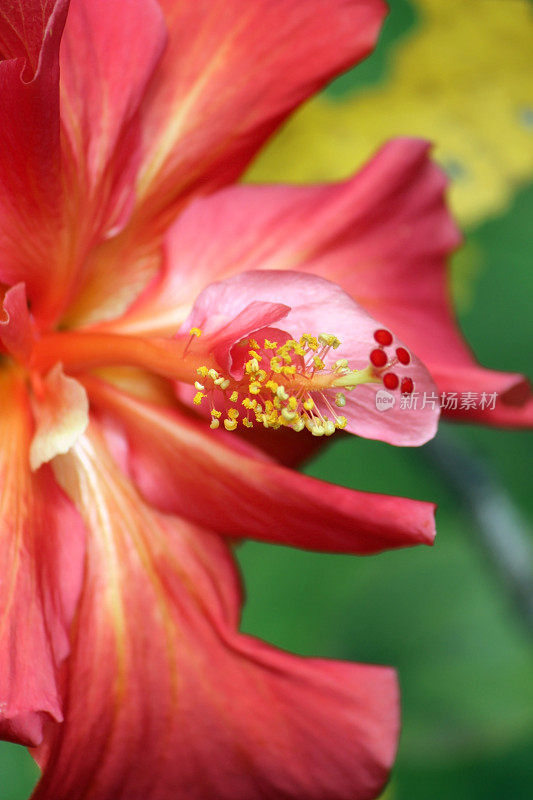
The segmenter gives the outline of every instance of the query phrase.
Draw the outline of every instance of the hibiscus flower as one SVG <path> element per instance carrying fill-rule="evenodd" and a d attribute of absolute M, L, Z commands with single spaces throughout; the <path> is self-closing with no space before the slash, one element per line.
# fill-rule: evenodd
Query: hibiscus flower
<path fill-rule="evenodd" d="M 363 800 L 378 795 L 393 761 L 399 729 L 395 674 L 387 668 L 294 657 L 238 632 L 242 594 L 231 551 L 232 540 L 246 537 L 326 551 L 363 553 L 433 541 L 432 504 L 351 491 L 302 476 L 283 466 L 314 441 L 342 429 L 395 444 L 420 445 L 435 433 L 438 410 L 403 408 L 400 397 L 436 389 L 429 372 L 390 322 L 395 307 L 409 336 L 412 310 L 427 292 L 443 306 L 443 256 L 458 239 L 443 207 L 443 183 L 421 142 L 394 142 L 360 175 L 346 185 L 308 189 L 232 186 L 262 143 L 293 108 L 337 73 L 365 56 L 374 44 L 386 8 L 380 0 L 160 0 L 23 0 L 0 13 L 0 115 L 3 137 L 0 153 L 0 379 L 3 405 L 0 420 L 0 734 L 31 747 L 44 772 L 34 797 L 47 800 L 326 798 Z M 428 263 L 428 282 L 420 295 L 407 270 L 412 263 Z M 358 273 L 358 303 L 335 282 Z M 443 370 L 460 375 L 458 364 L 446 362 L 443 338 Z M 377 407 L 382 390 L 389 400 L 386 412 Z M 444 322 L 435 335 L 450 333 Z"/>

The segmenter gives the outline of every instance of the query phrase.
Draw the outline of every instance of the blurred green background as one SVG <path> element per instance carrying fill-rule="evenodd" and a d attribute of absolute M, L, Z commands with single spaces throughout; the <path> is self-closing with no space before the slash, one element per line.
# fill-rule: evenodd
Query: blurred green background
<path fill-rule="evenodd" d="M 403 729 L 400 750 L 386 800 L 529 800 L 533 795 L 533 653 L 531 630 L 478 538 L 468 503 L 437 465 L 431 446 L 411 451 L 341 436 L 305 469 L 309 474 L 355 488 L 401 494 L 438 502 L 438 536 L 435 548 L 421 548 L 366 558 L 314 554 L 249 542 L 238 550 L 248 590 L 243 629 L 297 653 L 395 665 L 399 672 L 403 698 Z M 459 153 L 449 162 L 452 178 L 468 183 L 454 194 L 454 209 L 467 229 L 466 246 L 454 262 L 454 286 L 461 324 L 481 362 L 497 368 L 528 373 L 533 362 L 531 327 L 533 185 L 527 179 L 533 148 L 533 107 L 519 100 L 516 132 L 507 124 L 489 133 L 478 117 L 449 112 L 440 152 L 459 141 Z M 453 35 L 453 23 L 435 19 L 432 33 L 424 16 L 436 0 L 394 0 L 377 52 L 357 70 L 337 80 L 326 92 L 326 102 L 345 108 L 356 138 L 369 119 L 357 119 L 357 108 L 376 88 L 412 97 L 417 95 L 416 77 L 399 87 L 394 65 L 410 44 L 410 37 Z M 509 493 L 516 510 L 528 524 L 533 518 L 533 493 L 531 489 L 531 434 L 443 424 L 439 436 L 448 442 L 450 436 L 470 454 L 482 459 L 498 490 Z M 520 95 L 528 80 L 519 51 L 524 35 L 523 18 L 515 19 L 516 37 L 513 48 L 513 8 L 528 6 L 520 0 L 449 1 L 448 13 L 457 16 L 463 7 L 507 9 L 505 32 L 510 60 L 516 61 L 514 73 L 501 59 L 497 75 L 483 74 L 483 58 L 478 58 L 478 71 L 465 76 L 461 103 L 466 103 L 475 81 L 477 89 L 502 77 L 501 102 Z M 302 144 L 309 144 L 309 178 L 317 168 L 338 172 L 339 147 L 333 142 L 335 164 L 326 149 L 322 168 L 313 149 L 328 132 L 301 117 L 294 130 L 289 127 L 258 166 L 254 177 L 282 177 L 291 161 L 306 160 Z M 24 749 L 5 744 L 0 746 L 0 800 L 21 800 L 28 796 L 39 773 Z M 442 93 L 432 87 L 434 102 L 447 111 L 458 102 L 458 83 L 443 76 Z M 472 165 L 461 149 L 463 136 L 484 143 L 487 165 Z M 500 28 L 495 15 L 490 32 L 475 46 L 489 55 Z M 524 146 L 524 130 L 529 135 L 531 152 L 506 163 L 506 152 Z M 391 123 L 388 106 L 383 108 L 383 140 Z M 450 69 L 456 69 L 462 51 L 449 52 Z M 438 136 L 438 127 L 418 134 Z M 454 139 L 454 118 L 461 135 Z"/>

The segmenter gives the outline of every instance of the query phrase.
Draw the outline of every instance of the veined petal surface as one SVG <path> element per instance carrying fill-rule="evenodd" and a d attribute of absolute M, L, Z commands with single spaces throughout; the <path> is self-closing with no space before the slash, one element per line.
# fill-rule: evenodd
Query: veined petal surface
<path fill-rule="evenodd" d="M 182 414 L 143 401 L 102 382 L 92 380 L 87 386 L 92 403 L 103 412 L 111 415 L 127 444 L 125 462 L 145 498 L 156 507 L 166 512 L 172 512 L 225 536 L 251 538 L 315 550 L 366 554 L 421 543 L 432 544 L 434 533 L 434 504 L 407 499 L 354 491 L 313 479 L 275 464 L 248 445 L 246 449 L 230 433 L 209 431 L 206 424 L 188 419 Z"/>
<path fill-rule="evenodd" d="M 49 727 L 48 739 L 39 756 L 45 770 L 33 800 L 236 800 L 324 800 L 368 800 L 379 792 L 391 766 L 398 732 L 396 683 L 392 670 L 294 657 L 236 632 L 240 597 L 232 560 L 221 540 L 174 518 L 148 510 L 112 462 L 95 427 L 66 455 L 55 461 L 56 476 L 82 512 L 90 534 L 85 585 L 74 633 L 66 683 L 65 720 L 60 729 Z"/>
<path fill-rule="evenodd" d="M 1 371 L 0 376 L 2 411 L 0 418 L 0 735 L 6 739 L 28 745 L 38 745 L 42 739 L 46 719 L 61 720 L 63 711 L 58 683 L 59 668 L 69 651 L 68 634 L 81 584 L 84 550 L 83 524 L 75 509 L 55 482 L 49 465 L 31 474 L 28 455 L 32 426 L 30 407 L 25 385 L 16 374 Z"/>
<path fill-rule="evenodd" d="M 127 173 L 120 186 L 136 175 L 135 190 L 121 200 L 135 203 L 135 213 L 123 233 L 102 244 L 91 258 L 85 285 L 67 312 L 68 323 L 85 325 L 115 317 L 125 309 L 159 269 L 158 248 L 167 226 L 193 197 L 234 182 L 269 135 L 296 106 L 340 71 L 364 58 L 373 48 L 387 8 L 382 0 L 230 0 L 223 2 L 208 0 L 163 0 L 161 4 L 169 39 L 135 119 L 111 166 Z M 124 17 L 124 27 L 128 31 L 132 5 L 144 20 L 156 0 L 112 0 L 110 16 Z M 108 70 L 105 60 L 95 59 L 104 72 L 118 77 L 131 36 L 121 36 L 119 26 L 115 30 L 113 68 Z M 106 53 L 108 22 L 90 26 L 95 54 Z M 82 95 L 75 100 L 85 116 L 91 113 L 93 104 Z M 150 20 L 135 36 L 140 46 L 147 39 Z M 123 71 L 127 74 L 132 60 L 126 55 Z M 84 0 L 75 0 L 79 6 L 99 6 Z M 106 192 L 112 182 L 106 173 Z"/>
<path fill-rule="evenodd" d="M 121 319 L 110 324 L 113 329 L 159 335 L 172 333 L 186 316 L 196 296 L 208 283 L 248 269 L 305 270 L 337 282 L 377 319 L 389 327 L 425 362 L 441 391 L 480 390 L 502 394 L 498 407 L 505 405 L 506 394 L 524 382 L 521 376 L 480 368 L 461 336 L 454 319 L 447 281 L 447 258 L 460 242 L 459 233 L 446 208 L 444 195 L 446 184 L 443 172 L 429 161 L 427 142 L 402 138 L 388 143 L 352 180 L 321 186 L 236 186 L 194 202 L 173 225 L 166 239 L 166 258 L 160 274 Z M 507 405 L 500 416 L 512 415 L 512 406 Z M 524 415 L 514 406 L 517 419 Z"/>
<path fill-rule="evenodd" d="M 0 128 L 2 132 L 2 145 L 0 149 L 0 281 L 10 286 L 24 280 L 29 297 L 43 305 L 49 303 L 51 294 L 59 289 L 54 279 L 60 280 L 64 263 L 56 256 L 61 248 L 62 201 L 59 108 L 59 47 L 69 0 L 53 0 L 43 3 L 38 0 L 25 0 L 19 3 L 4 3 L 0 15 Z"/>
<path fill-rule="evenodd" d="M 73 268 L 78 272 L 71 288 L 68 312 L 71 318 L 97 306 L 99 315 L 112 313 L 118 303 L 124 304 L 133 298 L 145 284 L 149 264 L 135 252 L 118 259 L 115 251 L 121 249 L 114 240 L 126 224 L 135 202 L 135 180 L 141 157 L 141 122 L 138 111 L 147 86 L 158 64 L 167 40 L 166 26 L 157 0 L 71 0 L 60 52 L 61 80 L 61 113 L 65 175 L 69 198 L 69 225 L 76 233 Z"/>
<path fill-rule="evenodd" d="M 141 216 L 151 218 L 158 214 L 166 214 L 188 194 L 227 184 L 238 176 L 267 137 L 291 110 L 335 75 L 364 58 L 373 48 L 386 11 L 383 0 L 248 0 L 182 0 L 160 0 L 169 32 L 169 44 L 142 108 L 145 153 L 137 187 Z"/>

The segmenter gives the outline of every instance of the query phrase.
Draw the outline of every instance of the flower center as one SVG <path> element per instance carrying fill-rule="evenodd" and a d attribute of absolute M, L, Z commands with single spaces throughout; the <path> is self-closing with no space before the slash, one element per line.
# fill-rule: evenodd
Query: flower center
<path fill-rule="evenodd" d="M 298 432 L 306 428 L 315 436 L 332 435 L 336 430 L 346 428 L 347 418 L 338 412 L 346 405 L 346 392 L 352 392 L 359 384 L 382 383 L 392 391 L 400 386 L 399 378 L 389 369 L 397 363 L 409 364 L 410 354 L 403 348 L 399 348 L 391 359 L 385 350 L 387 343 L 392 345 L 392 334 L 380 328 L 374 335 L 379 346 L 370 352 L 368 365 L 363 369 L 351 369 L 347 359 L 332 360 L 331 353 L 342 344 L 336 335 L 323 333 L 317 337 L 305 333 L 299 340 L 289 339 L 279 346 L 278 342 L 265 339 L 260 342 L 253 338 L 241 341 L 237 347 L 245 350 L 242 379 L 235 380 L 205 365 L 196 369 L 200 380 L 195 382 L 196 394 L 193 401 L 197 406 L 206 401 L 211 405 L 211 428 L 218 429 L 222 416 L 224 426 L 229 432 L 237 429 L 239 418 L 245 427 L 252 428 L 256 423 L 271 429 L 288 427 Z M 413 389 L 412 379 L 402 379 L 402 391 L 409 392 Z M 220 403 L 220 391 L 224 396 L 224 412 L 216 408 Z"/>
<path fill-rule="evenodd" d="M 282 342 L 247 338 L 232 347 L 233 375 L 223 373 L 214 356 L 213 340 L 194 327 L 188 335 L 181 334 L 173 339 L 144 338 L 92 332 L 62 332 L 41 338 L 33 348 L 31 363 L 34 370 L 46 372 L 60 361 L 67 372 L 80 372 L 112 365 L 137 366 L 164 377 L 195 386 L 194 404 L 199 406 L 205 401 L 210 404 L 211 428 L 217 429 L 222 421 L 227 431 L 235 431 L 240 420 L 246 429 L 258 424 L 270 429 L 285 427 L 301 432 L 305 427 L 315 436 L 329 435 L 347 426 L 347 418 L 339 412 L 346 404 L 346 393 L 363 384 L 379 383 L 391 391 L 398 389 L 404 394 L 413 392 L 414 384 L 410 377 L 399 378 L 394 369 L 395 365 L 407 366 L 412 359 L 404 347 L 393 347 L 393 335 L 383 328 L 374 331 L 375 347 L 369 352 L 367 365 L 362 369 L 353 369 L 346 358 L 334 360 L 331 354 L 342 344 L 336 335 L 323 333 L 317 337 L 306 333 L 299 340 L 289 339 Z"/>

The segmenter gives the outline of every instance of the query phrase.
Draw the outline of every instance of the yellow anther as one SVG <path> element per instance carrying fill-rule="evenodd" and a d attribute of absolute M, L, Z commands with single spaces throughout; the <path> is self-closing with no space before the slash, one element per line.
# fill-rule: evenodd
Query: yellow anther
<path fill-rule="evenodd" d="M 313 424 L 309 429 L 312 435 L 315 436 L 323 436 L 325 432 L 324 427 L 318 423 Z"/>
<path fill-rule="evenodd" d="M 201 391 L 205 390 L 205 386 L 200 383 L 201 382 L 195 381 L 194 386 L 195 387 L 197 391 Z"/>
<path fill-rule="evenodd" d="M 336 349 L 340 346 L 341 342 L 337 337 L 331 334 L 323 333 L 319 335 L 318 340 L 322 345 Z"/>
<path fill-rule="evenodd" d="M 191 335 L 196 337 L 200 337 L 202 333 L 201 329 L 197 328 L 198 327 L 194 327 L 190 329 L 190 333 Z"/>
<path fill-rule="evenodd" d="M 303 334 L 300 339 L 300 343 L 302 346 L 307 345 L 308 348 L 314 351 L 318 350 L 318 343 L 317 338 L 308 334 Z"/>
<path fill-rule="evenodd" d="M 333 365 L 333 369 L 337 370 L 344 369 L 348 368 L 348 360 L 346 359 L 338 359 Z"/>
<path fill-rule="evenodd" d="M 296 417 L 297 415 L 295 411 L 290 410 L 286 407 L 282 409 L 281 413 L 283 418 L 289 422 L 293 421 Z"/>
<path fill-rule="evenodd" d="M 245 428 L 251 428 L 257 422 L 269 429 L 277 429 L 283 426 L 299 431 L 306 428 L 315 436 L 331 436 L 337 428 L 347 427 L 346 417 L 338 418 L 332 409 L 333 402 L 339 409 L 345 407 L 347 393 L 360 383 L 376 382 L 376 378 L 370 367 L 364 370 L 351 370 L 346 359 L 340 359 L 332 366 L 325 364 L 326 358 L 324 354 L 331 348 L 336 349 L 340 344 L 340 340 L 332 334 L 322 333 L 317 337 L 304 333 L 300 340 L 289 339 L 279 347 L 277 342 L 265 338 L 263 348 L 253 338 L 242 342 L 245 347 L 249 344 L 248 358 L 245 362 L 245 380 L 238 389 L 235 382 L 212 369 L 207 372 L 222 391 L 229 390 L 226 396 L 241 412 L 234 408 L 229 408 L 223 420 L 226 430 L 235 430 L 239 418 Z M 334 421 L 317 413 L 314 392 L 320 393 L 327 405 L 329 390 L 333 390 L 329 399 Z M 204 387 L 202 383 L 196 381 L 198 392 L 196 403 L 201 401 Z M 211 417 L 218 420 L 222 415 L 218 412 Z M 198 373 L 206 376 L 206 368 Z M 272 357 L 264 356 L 269 350 Z"/>
<path fill-rule="evenodd" d="M 197 405 L 201 405 L 202 399 L 208 396 L 200 391 L 198 391 L 195 395 L 193 399 L 193 403 Z"/>
<path fill-rule="evenodd" d="M 220 424 L 219 420 L 217 419 L 212 419 L 211 423 L 210 424 L 210 428 L 213 429 L 213 430 L 218 428 Z"/>
<path fill-rule="evenodd" d="M 330 436 L 334 434 L 335 432 L 335 425 L 332 421 L 328 420 L 325 420 L 323 427 L 324 427 L 324 433 L 326 436 Z"/>
<path fill-rule="evenodd" d="M 209 372 L 208 368 L 206 366 L 202 366 L 197 369 L 197 374 L 198 374 L 202 377 L 207 377 Z"/>
<path fill-rule="evenodd" d="M 258 372 L 259 368 L 259 363 L 257 359 L 253 358 L 246 362 L 245 366 L 245 370 L 247 374 L 252 374 Z"/>
<path fill-rule="evenodd" d="M 278 411 L 274 411 L 269 415 L 267 416 L 267 420 L 269 424 L 269 425 L 274 426 L 279 425 L 280 415 L 276 412 Z"/>
<path fill-rule="evenodd" d="M 221 412 L 215 409 L 212 409 L 211 412 L 211 416 L 214 418 L 220 418 L 221 416 Z"/>

